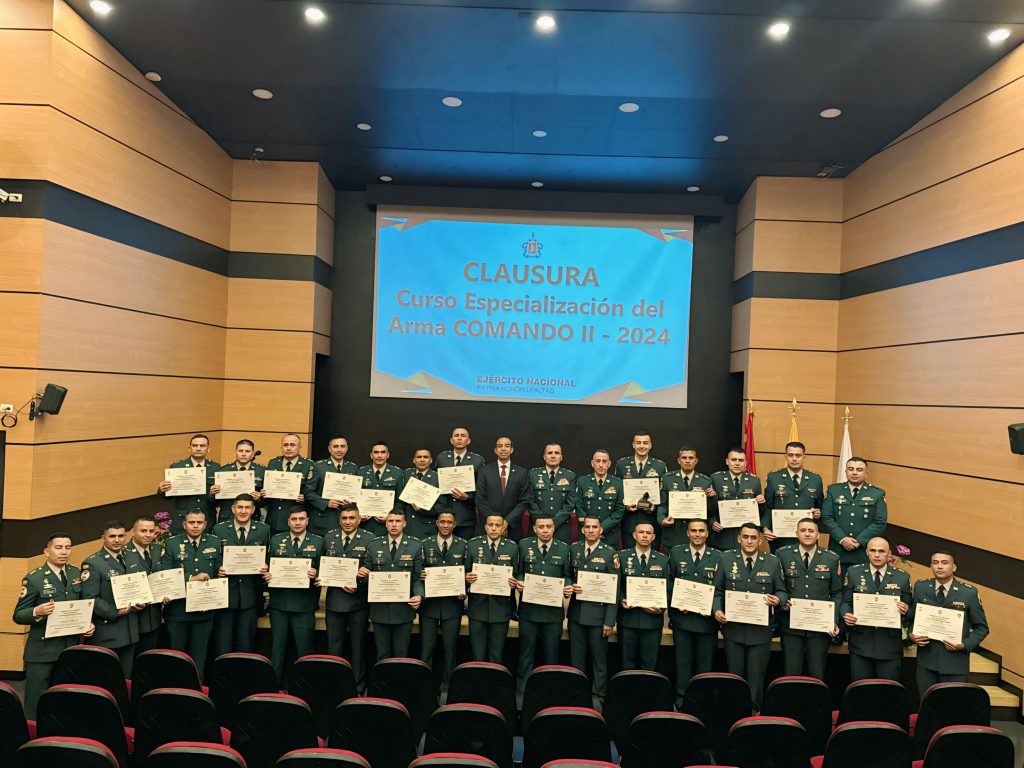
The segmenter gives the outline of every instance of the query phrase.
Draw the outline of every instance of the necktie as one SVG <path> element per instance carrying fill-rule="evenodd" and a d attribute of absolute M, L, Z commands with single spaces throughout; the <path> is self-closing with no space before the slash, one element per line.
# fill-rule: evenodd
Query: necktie
<path fill-rule="evenodd" d="M 492 541 L 490 544 L 490 547 L 492 559 L 496 557 L 496 542 Z"/>
<path fill-rule="evenodd" d="M 351 538 L 350 536 L 346 535 L 343 539 L 343 549 L 347 551 L 349 547 Z"/>
<path fill-rule="evenodd" d="M 342 470 L 342 465 L 340 464 L 335 464 L 335 467 L 336 471 L 340 473 Z"/>
<path fill-rule="evenodd" d="M 293 464 L 290 460 L 286 462 L 285 469 L 286 472 L 290 472 L 292 469 Z"/>
<path fill-rule="evenodd" d="M 585 551 L 585 559 L 589 559 L 593 550 L 589 547 L 587 547 Z"/>
<path fill-rule="evenodd" d="M 689 477 L 684 476 L 683 481 L 683 487 L 684 491 L 689 491 L 690 489 L 690 481 Z"/>
<path fill-rule="evenodd" d="M 809 569 L 810 561 L 810 554 L 806 552 L 803 554 L 804 566 L 805 564 L 805 569 Z"/>
<path fill-rule="evenodd" d="M 502 493 L 504 494 L 507 484 L 507 476 L 506 472 L 507 468 L 505 465 L 501 465 L 500 470 L 500 477 Z"/>
<path fill-rule="evenodd" d="M 604 480 L 603 479 L 599 479 L 597 482 L 598 487 L 599 489 L 603 487 Z"/>
<path fill-rule="evenodd" d="M 799 475 L 795 474 L 792 477 L 793 482 L 794 486 L 799 487 L 800 483 L 800 479 Z"/>
<path fill-rule="evenodd" d="M 148 547 L 144 553 L 144 557 L 146 564 L 147 571 L 152 571 L 152 558 Z"/>
<path fill-rule="evenodd" d="M 875 588 L 876 592 L 881 590 L 881 571 L 876 571 L 874 575 L 874 580 Z"/>
<path fill-rule="evenodd" d="M 641 462 L 637 464 L 637 473 L 639 477 L 643 477 L 644 469 L 644 464 L 645 463 Z"/>
<path fill-rule="evenodd" d="M 550 483 L 554 485 L 555 479 L 555 471 L 550 471 L 549 474 Z"/>
<path fill-rule="evenodd" d="M 116 557 L 116 558 L 122 569 L 123 569 L 127 570 L 125 561 L 122 554 L 119 553 Z"/>
<path fill-rule="evenodd" d="M 396 540 L 392 540 L 390 546 L 391 559 L 394 561 L 397 549 L 397 544 Z"/>
<path fill-rule="evenodd" d="M 855 487 L 852 492 L 852 495 L 854 499 L 856 499 L 859 493 L 860 488 L 859 487 Z"/>
<path fill-rule="evenodd" d="M 238 532 L 238 539 L 240 545 L 245 545 L 246 539 L 246 529 L 243 527 L 239 527 Z"/>
<path fill-rule="evenodd" d="M 694 559 L 693 557 L 694 564 L 694 568 L 695 568 L 699 567 L 701 556 L 700 552 L 698 551 L 694 553 Z"/>
<path fill-rule="evenodd" d="M 424 476 L 423 473 L 417 473 L 416 476 L 417 479 L 421 481 L 422 481 Z"/>
<path fill-rule="evenodd" d="M 739 476 L 735 476 L 734 479 L 734 488 L 737 495 L 739 495 L 740 489 L 740 480 Z"/>
<path fill-rule="evenodd" d="M 60 573 L 59 577 L 63 588 L 66 590 L 68 585 L 66 573 L 63 569 Z"/>
<path fill-rule="evenodd" d="M 462 462 L 462 456 L 457 456 L 455 459 L 455 466 L 460 466 Z"/>
<path fill-rule="evenodd" d="M 750 557 L 746 557 L 746 564 L 747 568 L 748 576 L 752 574 L 753 566 L 753 559 Z"/>
<path fill-rule="evenodd" d="M 293 537 L 292 544 L 293 542 L 293 551 L 298 552 L 299 548 L 299 538 L 297 537 Z"/>
<path fill-rule="evenodd" d="M 449 548 L 447 540 L 443 542 L 441 549 L 441 554 L 442 558 L 446 558 Z"/>
<path fill-rule="evenodd" d="M 546 543 L 541 545 L 541 550 L 542 558 L 546 558 L 547 552 L 547 547 Z"/>
<path fill-rule="evenodd" d="M 940 601 L 944 601 L 946 597 L 946 590 L 944 586 L 940 585 L 937 590 L 937 594 Z"/>
<path fill-rule="evenodd" d="M 382 471 L 378 468 L 375 473 L 378 484 L 381 480 L 382 476 Z"/>
<path fill-rule="evenodd" d="M 646 571 L 647 565 L 647 558 L 646 554 L 641 554 L 640 559 L 640 564 L 642 570 Z"/>

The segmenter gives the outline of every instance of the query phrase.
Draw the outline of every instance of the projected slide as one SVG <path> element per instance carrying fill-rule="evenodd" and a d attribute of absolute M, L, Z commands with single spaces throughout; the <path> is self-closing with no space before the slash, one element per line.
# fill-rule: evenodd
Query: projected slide
<path fill-rule="evenodd" d="M 380 208 L 377 214 L 377 251 L 371 396 L 456 400 L 487 400 L 686 408 L 693 236 L 693 218 L 622 217 Z"/>

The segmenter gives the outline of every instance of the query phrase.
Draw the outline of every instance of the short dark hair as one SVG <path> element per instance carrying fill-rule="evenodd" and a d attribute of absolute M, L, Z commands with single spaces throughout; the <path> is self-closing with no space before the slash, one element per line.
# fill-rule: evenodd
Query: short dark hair
<path fill-rule="evenodd" d="M 584 523 L 589 519 L 592 519 L 596 521 L 600 524 L 601 523 L 601 519 L 598 515 L 594 514 L 586 514 L 583 519 Z"/>
<path fill-rule="evenodd" d="M 248 445 L 254 449 L 255 447 L 253 441 L 247 438 L 243 438 L 236 442 L 235 446 L 236 450 L 239 445 Z"/>
<path fill-rule="evenodd" d="M 686 521 L 686 530 L 689 531 L 690 527 L 695 523 L 702 524 L 708 529 L 707 520 L 700 518 L 693 518 Z"/>
<path fill-rule="evenodd" d="M 71 534 L 63 531 L 55 531 L 50 533 L 46 541 L 46 546 L 49 547 L 52 542 L 56 539 L 61 538 L 66 538 L 72 540 Z"/>
<path fill-rule="evenodd" d="M 852 456 L 848 458 L 846 464 L 848 464 L 851 462 L 859 462 L 865 464 L 866 467 L 868 463 L 864 458 L 857 456 Z"/>
<path fill-rule="evenodd" d="M 545 442 L 543 447 L 543 451 L 546 451 L 550 447 L 554 446 L 558 447 L 560 451 L 563 450 L 561 442 L 553 440 L 548 440 L 550 441 Z"/>
<path fill-rule="evenodd" d="M 726 454 L 726 458 L 730 453 L 737 453 L 741 454 L 745 456 L 746 455 L 744 449 L 741 447 L 734 446 L 729 449 Z"/>
<path fill-rule="evenodd" d="M 100 533 L 105 534 L 108 530 L 117 529 L 126 529 L 126 527 L 120 520 L 112 519 L 105 522 Z"/>
<path fill-rule="evenodd" d="M 430 448 L 423 446 L 418 447 L 414 448 L 412 454 L 414 458 L 416 454 L 421 451 L 425 451 L 430 455 L 432 459 L 433 455 L 433 451 Z"/>
<path fill-rule="evenodd" d="M 445 509 L 438 512 L 436 519 L 439 519 L 442 515 L 446 515 L 450 516 L 455 520 L 455 513 L 451 510 Z"/>
<path fill-rule="evenodd" d="M 392 509 L 388 512 L 386 516 L 399 516 L 405 518 L 406 516 L 404 509 L 396 507 Z"/>
<path fill-rule="evenodd" d="M 155 520 L 152 516 L 148 515 L 140 515 L 134 519 L 133 523 L 133 527 L 137 524 L 141 522 L 147 522 L 155 524 Z"/>
<path fill-rule="evenodd" d="M 654 531 L 654 524 L 649 521 L 640 521 L 635 524 L 634 529 L 634 533 L 639 526 L 646 525 L 652 527 L 652 534 Z"/>
<path fill-rule="evenodd" d="M 234 498 L 233 503 L 236 503 L 240 501 L 246 501 L 255 504 L 255 500 L 251 494 L 247 493 L 243 493 L 238 495 Z"/>
<path fill-rule="evenodd" d="M 759 534 L 763 532 L 761 526 L 756 523 L 752 522 L 748 522 L 743 524 L 740 528 L 740 532 L 745 529 L 752 529 L 756 530 Z"/>
<path fill-rule="evenodd" d="M 203 516 L 204 520 L 208 520 L 208 514 L 204 509 L 200 508 L 195 508 L 186 512 L 183 518 L 187 518 L 188 516 L 193 515 L 199 514 Z"/>
<path fill-rule="evenodd" d="M 538 522 L 542 520 L 547 520 L 553 522 L 554 518 L 551 514 L 540 513 L 532 517 L 531 524 L 535 527 Z"/>
<path fill-rule="evenodd" d="M 689 445 L 682 445 L 678 450 L 677 455 L 687 451 L 691 451 L 699 455 L 696 448 Z"/>
<path fill-rule="evenodd" d="M 195 433 L 190 439 L 190 443 L 196 439 L 201 438 L 205 439 L 209 444 L 210 440 L 206 434 L 200 433 Z"/>
<path fill-rule="evenodd" d="M 936 550 L 930 555 L 929 562 L 936 555 L 943 555 L 947 556 L 951 559 L 954 564 L 956 564 L 956 559 L 955 555 L 951 552 L 947 550 Z"/>
<path fill-rule="evenodd" d="M 386 441 L 380 440 L 376 440 L 371 445 L 371 450 L 378 446 L 382 446 L 390 452 L 390 448 Z"/>
<path fill-rule="evenodd" d="M 609 457 L 609 461 L 611 455 L 609 451 L 607 449 L 603 448 L 598 448 L 593 451 L 592 456 L 598 453 L 603 453 Z"/>
<path fill-rule="evenodd" d="M 812 523 L 816 528 L 820 528 L 818 521 L 811 517 L 801 517 L 797 522 L 797 526 L 798 526 L 804 523 Z"/>
<path fill-rule="evenodd" d="M 805 444 L 799 441 L 791 441 L 786 443 L 785 448 L 787 452 L 790 447 L 797 448 L 806 453 L 806 448 Z"/>
<path fill-rule="evenodd" d="M 304 506 L 300 505 L 294 505 L 289 509 L 288 516 L 289 517 L 300 512 L 304 514 L 308 517 L 309 515 L 308 510 Z"/>

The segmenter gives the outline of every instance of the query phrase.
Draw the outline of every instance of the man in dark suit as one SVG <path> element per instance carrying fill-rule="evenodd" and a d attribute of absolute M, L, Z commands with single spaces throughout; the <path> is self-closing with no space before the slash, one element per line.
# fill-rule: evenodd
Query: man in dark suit
<path fill-rule="evenodd" d="M 475 500 L 476 493 L 466 493 L 459 490 L 442 488 L 442 496 L 436 509 L 449 509 L 455 514 L 456 520 L 455 535 L 468 540 L 477 535 L 478 526 L 482 525 L 482 521 L 478 524 Z M 468 449 L 471 442 L 470 434 L 467 428 L 461 426 L 453 428 L 450 439 L 452 450 L 443 452 L 438 455 L 435 464 L 436 469 L 459 466 L 467 463 L 474 467 L 474 472 L 477 479 L 485 461 L 482 456 Z"/>
<path fill-rule="evenodd" d="M 218 611 L 215 617 L 214 646 L 216 655 L 232 652 L 253 652 L 259 611 L 263 604 L 264 580 L 260 574 L 238 575 L 228 575 L 223 566 L 219 570 L 219 576 L 229 578 L 229 604 L 227 609 Z M 223 547 L 233 546 L 269 547 L 271 532 L 269 526 L 254 519 L 256 501 L 250 494 L 238 495 L 231 507 L 232 519 L 214 525 L 213 534 L 221 539 Z"/>
<path fill-rule="evenodd" d="M 129 533 L 128 540 L 122 551 L 136 555 L 148 574 L 158 570 L 162 552 L 162 545 L 156 541 L 157 527 L 153 517 L 144 516 L 136 519 Z M 139 640 L 135 647 L 135 657 L 145 651 L 159 647 L 160 634 L 162 627 L 162 605 L 153 603 L 138 612 L 139 632 Z"/>
<path fill-rule="evenodd" d="M 498 461 L 483 467 L 477 475 L 476 507 L 482 519 L 492 515 L 502 516 L 508 524 L 508 538 L 517 541 L 522 538 L 522 517 L 530 502 L 531 490 L 528 472 L 523 468 L 510 462 L 514 449 L 511 439 L 507 437 L 500 437 L 496 442 L 494 451 Z"/>

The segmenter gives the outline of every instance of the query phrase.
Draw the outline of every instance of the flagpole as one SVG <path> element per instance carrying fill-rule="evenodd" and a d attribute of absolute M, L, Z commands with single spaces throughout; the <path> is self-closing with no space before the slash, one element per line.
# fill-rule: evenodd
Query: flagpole
<path fill-rule="evenodd" d="M 839 456 L 839 462 L 837 468 L 837 483 L 842 483 L 846 482 L 845 468 L 846 464 L 853 455 L 851 441 L 849 431 L 849 422 L 851 418 L 849 405 L 844 408 L 844 414 L 842 418 L 844 424 L 843 433 Z"/>

